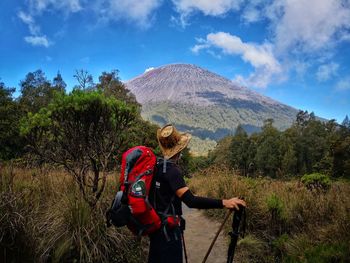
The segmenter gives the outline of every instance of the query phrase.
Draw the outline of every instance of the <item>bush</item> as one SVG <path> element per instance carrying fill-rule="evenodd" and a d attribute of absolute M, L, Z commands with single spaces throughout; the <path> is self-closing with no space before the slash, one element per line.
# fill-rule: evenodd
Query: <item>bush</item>
<path fill-rule="evenodd" d="M 267 199 L 266 201 L 268 209 L 271 212 L 272 216 L 277 218 L 280 219 L 284 217 L 284 205 L 282 200 L 274 193 L 272 193 Z"/>
<path fill-rule="evenodd" d="M 329 189 L 331 185 L 331 181 L 329 177 L 326 175 L 318 173 L 313 173 L 311 174 L 306 174 L 301 178 L 301 182 L 305 185 L 306 188 L 312 191 L 313 190 L 319 191 L 320 190 L 325 191 Z"/>
<path fill-rule="evenodd" d="M 296 245 L 292 254 L 284 258 L 283 262 L 288 263 L 297 263 L 301 262 L 310 263 L 320 263 L 337 262 L 342 263 L 349 262 L 350 254 L 348 244 L 344 243 L 336 243 L 330 244 L 332 243 L 316 244 L 314 245 L 304 240 L 303 242 L 298 241 L 293 245 Z"/>
<path fill-rule="evenodd" d="M 138 115 L 136 106 L 129 105 L 112 97 L 106 97 L 101 91 L 88 92 L 78 91 L 74 91 L 70 94 L 57 94 L 49 105 L 35 114 L 29 113 L 27 117 L 23 118 L 21 122 L 21 134 L 25 136 L 28 141 L 28 149 L 37 157 L 40 162 L 57 165 L 61 165 L 75 180 L 84 198 L 92 207 L 96 205 L 104 190 L 106 183 L 106 178 L 110 165 L 115 163 L 113 158 L 116 149 L 122 151 L 128 136 L 129 128 L 131 127 Z"/>

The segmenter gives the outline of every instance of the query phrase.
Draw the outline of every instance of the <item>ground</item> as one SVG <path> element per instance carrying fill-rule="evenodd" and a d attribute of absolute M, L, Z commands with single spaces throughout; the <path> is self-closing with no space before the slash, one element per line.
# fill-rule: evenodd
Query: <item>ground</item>
<path fill-rule="evenodd" d="M 183 209 L 184 217 L 186 221 L 185 240 L 188 258 L 188 263 L 201 263 L 216 233 L 220 226 L 219 222 L 208 219 L 200 210 L 196 209 L 190 209 L 185 205 L 183 205 Z M 228 237 L 221 232 L 206 262 L 209 263 L 224 263 L 227 259 Z"/>

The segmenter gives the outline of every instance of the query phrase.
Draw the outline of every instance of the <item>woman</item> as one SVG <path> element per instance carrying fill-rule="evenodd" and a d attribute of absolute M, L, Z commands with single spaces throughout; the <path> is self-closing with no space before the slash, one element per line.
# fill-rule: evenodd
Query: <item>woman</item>
<path fill-rule="evenodd" d="M 153 205 L 158 213 L 163 215 L 163 219 L 169 223 L 164 223 L 162 228 L 150 235 L 150 246 L 148 263 L 182 263 L 182 251 L 181 230 L 179 225 L 170 223 L 179 219 L 182 214 L 181 201 L 191 208 L 206 209 L 216 208 L 239 209 L 239 205 L 246 206 L 245 202 L 239 198 L 223 199 L 224 200 L 195 196 L 187 186 L 183 178 L 182 173 L 177 164 L 181 156 L 181 151 L 186 148 L 192 136 L 187 133 L 179 133 L 174 126 L 170 124 L 165 126 L 157 131 L 157 137 L 160 148 L 164 157 L 158 164 L 157 174 L 155 176 L 155 182 L 154 186 L 151 190 L 150 201 Z"/>

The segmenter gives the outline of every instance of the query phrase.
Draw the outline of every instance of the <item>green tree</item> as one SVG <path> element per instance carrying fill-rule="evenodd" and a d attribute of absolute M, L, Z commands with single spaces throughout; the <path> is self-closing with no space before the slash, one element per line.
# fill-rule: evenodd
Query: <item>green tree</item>
<path fill-rule="evenodd" d="M 54 96 L 55 92 L 64 92 L 66 87 L 62 86 L 63 84 L 63 79 L 60 80 L 60 75 L 56 77 L 54 81 L 56 84 L 61 83 L 58 85 L 52 86 L 45 76 L 44 72 L 41 70 L 36 70 L 38 71 L 31 72 L 26 75 L 25 79 L 20 82 L 21 90 L 21 95 L 19 98 L 19 102 L 24 112 L 34 112 L 34 113 L 38 112 L 40 108 L 45 107 L 48 105 Z"/>
<path fill-rule="evenodd" d="M 350 126 L 347 122 L 347 118 L 346 117 L 339 129 L 336 129 L 334 137 L 336 137 L 332 142 L 333 165 L 333 176 L 338 177 L 345 177 L 350 178 Z"/>
<path fill-rule="evenodd" d="M 300 170 L 299 171 L 300 174 L 316 172 L 324 172 L 325 167 L 319 164 L 327 153 L 329 148 L 327 142 L 327 132 L 324 123 L 314 119 L 310 119 L 304 126 L 300 128 L 300 136 L 297 142 L 299 152 L 298 153 L 299 158 L 298 158 Z"/>
<path fill-rule="evenodd" d="M 236 129 L 235 135 L 233 137 L 230 146 L 230 156 L 229 154 L 230 162 L 231 166 L 239 170 L 241 174 L 241 175 L 246 176 L 248 172 L 249 160 L 249 148 L 250 144 L 249 139 L 247 134 L 241 125 L 239 125 Z"/>
<path fill-rule="evenodd" d="M 101 76 L 99 78 L 99 82 L 96 86 L 96 89 L 101 90 L 103 91 L 106 96 L 112 96 L 119 100 L 125 101 L 125 102 L 129 104 L 133 104 L 139 107 L 141 107 L 141 105 L 136 101 L 136 97 L 130 92 L 120 80 L 118 75 L 119 71 L 117 70 L 113 70 L 110 72 L 102 72 Z"/>
<path fill-rule="evenodd" d="M 256 157 L 258 144 L 259 138 L 259 134 L 255 133 L 253 133 L 249 138 L 248 158 L 248 176 L 254 176 L 257 168 L 256 165 Z"/>
<path fill-rule="evenodd" d="M 257 168 L 264 174 L 272 177 L 276 177 L 277 173 L 281 166 L 280 143 L 280 133 L 273 125 L 273 120 L 269 119 L 265 121 L 263 128 L 262 126 L 262 131 L 259 135 L 258 146 L 257 148 L 256 159 Z"/>
<path fill-rule="evenodd" d="M 68 95 L 62 94 L 57 94 L 53 101 L 46 108 L 42 108 L 39 112 L 35 114 L 29 113 L 27 118 L 23 119 L 21 127 L 22 134 L 26 135 L 31 151 L 42 161 L 63 166 L 75 179 L 84 198 L 93 207 L 99 199 L 104 189 L 106 182 L 108 166 L 112 159 L 115 149 L 119 149 L 126 144 L 128 131 L 137 116 L 136 108 L 116 99 L 112 97 L 107 97 L 100 92 L 96 91 L 92 92 L 86 92 L 77 90 Z"/>
<path fill-rule="evenodd" d="M 350 129 L 350 121 L 348 115 L 346 115 L 342 123 L 342 127 L 343 126 L 346 128 Z"/>
<path fill-rule="evenodd" d="M 8 160 L 19 156 L 22 152 L 23 145 L 23 141 L 19 134 L 19 120 L 21 117 L 21 112 L 16 101 L 13 100 L 12 95 L 15 90 L 14 88 L 7 88 L 4 83 L 0 82 L 0 146 L 0 160 Z"/>
<path fill-rule="evenodd" d="M 218 141 L 218 142 L 215 148 L 211 151 L 210 151 L 208 155 L 209 161 L 218 165 L 229 165 L 229 160 L 228 156 L 230 155 L 230 147 L 233 136 L 225 136 L 225 137 Z"/>
<path fill-rule="evenodd" d="M 55 77 L 54 77 L 52 85 L 53 85 L 53 88 L 57 89 L 55 90 L 65 91 L 66 87 L 67 86 L 62 77 L 59 71 Z"/>

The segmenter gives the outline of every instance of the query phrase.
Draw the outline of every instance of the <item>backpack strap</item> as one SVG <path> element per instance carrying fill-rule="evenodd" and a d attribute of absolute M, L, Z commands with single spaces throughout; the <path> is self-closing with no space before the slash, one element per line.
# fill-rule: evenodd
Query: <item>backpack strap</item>
<path fill-rule="evenodd" d="M 176 222 L 177 219 L 174 206 L 173 207 L 173 202 L 175 199 L 175 195 L 173 195 L 168 205 L 164 211 L 165 212 L 158 212 L 162 221 L 162 227 L 165 237 L 168 242 L 170 241 L 170 238 L 167 232 L 166 226 L 168 225 L 168 217 L 173 217 L 174 222 Z M 179 240 L 177 239 L 179 238 L 176 233 L 175 234 L 175 240 Z M 171 208 L 171 213 L 169 213 L 169 212 Z"/>
<path fill-rule="evenodd" d="M 168 217 L 173 217 L 175 223 L 177 219 L 174 206 L 173 203 L 175 199 L 176 195 L 176 194 L 173 195 L 170 200 L 165 210 L 162 212 L 157 211 L 157 204 L 156 206 L 157 200 L 157 196 L 164 204 L 165 202 L 161 195 L 157 194 L 156 194 L 158 190 L 157 185 L 157 180 L 155 180 L 154 193 L 153 192 L 154 198 L 153 197 L 154 203 L 154 208 L 159 215 L 161 219 L 162 223 L 162 229 L 164 233 L 166 239 L 169 243 L 170 239 L 166 226 L 168 225 Z M 165 174 L 167 169 L 167 163 L 170 163 L 175 164 L 174 160 L 169 160 L 165 158 L 157 158 L 157 163 L 160 164 L 155 167 L 159 167 L 161 164 L 162 166 L 162 174 Z M 175 234 L 175 240 L 178 240 L 179 237 Z M 156 176 L 155 179 L 157 179 Z"/>

